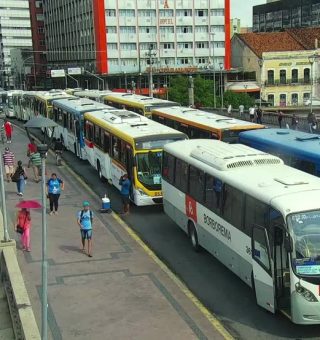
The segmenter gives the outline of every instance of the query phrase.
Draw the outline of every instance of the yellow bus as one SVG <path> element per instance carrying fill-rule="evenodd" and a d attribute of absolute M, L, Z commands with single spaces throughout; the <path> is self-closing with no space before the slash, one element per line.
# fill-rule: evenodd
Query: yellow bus
<path fill-rule="evenodd" d="M 121 176 L 127 173 L 132 183 L 132 187 L 130 198 L 137 206 L 153 205 L 162 203 L 161 176 L 161 166 L 163 146 L 168 143 L 186 139 L 186 135 L 171 128 L 162 125 L 138 114 L 126 110 L 104 109 L 102 110 L 87 112 L 84 115 L 84 126 L 85 148 L 87 159 L 90 163 L 98 172 L 100 178 L 106 178 L 109 183 L 120 189 L 119 181 Z"/>
<path fill-rule="evenodd" d="M 239 139 L 239 133 L 243 131 L 258 129 L 261 129 L 265 127 L 264 125 L 248 122 L 196 109 L 185 107 L 177 106 L 173 107 L 153 109 L 151 112 L 151 118 L 155 121 L 175 129 L 184 133 L 191 139 L 215 139 L 224 141 L 230 143 L 237 143 Z"/>
<path fill-rule="evenodd" d="M 116 107 L 122 109 L 126 109 L 137 113 L 144 116 L 151 117 L 151 112 L 153 109 L 174 106 L 178 106 L 179 104 L 174 102 L 157 98 L 153 98 L 135 94 L 129 93 L 120 93 L 112 92 L 104 97 L 104 103 L 108 105 Z"/>
<path fill-rule="evenodd" d="M 35 92 L 34 105 L 34 115 L 41 115 L 48 118 L 52 119 L 53 114 L 53 110 L 52 101 L 56 99 L 60 99 L 73 97 L 72 95 L 68 94 L 64 91 L 60 90 L 51 90 L 51 91 L 44 92 L 46 91 L 41 91 Z"/>

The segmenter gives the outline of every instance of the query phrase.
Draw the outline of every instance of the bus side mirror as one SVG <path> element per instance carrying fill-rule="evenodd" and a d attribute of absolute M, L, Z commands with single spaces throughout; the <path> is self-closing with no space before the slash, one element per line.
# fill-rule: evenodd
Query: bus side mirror
<path fill-rule="evenodd" d="M 284 247 L 287 252 L 290 253 L 293 251 L 293 243 L 292 239 L 290 235 L 286 235 L 284 241 Z"/>

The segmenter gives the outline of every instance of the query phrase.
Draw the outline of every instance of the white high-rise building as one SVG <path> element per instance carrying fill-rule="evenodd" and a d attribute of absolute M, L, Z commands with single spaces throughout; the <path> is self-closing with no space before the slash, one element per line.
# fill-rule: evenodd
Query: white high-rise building
<path fill-rule="evenodd" d="M 29 2 L 28 0 L 0 0 L 0 56 L 1 54 L 0 63 L 0 86 L 9 88 L 13 86 L 13 82 L 11 70 L 11 62 L 10 51 L 13 49 L 32 49 L 31 25 L 30 21 Z"/>
<path fill-rule="evenodd" d="M 51 64 L 60 66 L 75 65 L 82 66 L 92 72 L 103 74 L 123 74 L 145 72 L 150 64 L 150 54 L 152 57 L 153 67 L 163 70 L 168 69 L 206 68 L 213 61 L 217 70 L 222 64 L 227 70 L 230 66 L 230 0 L 89 0 L 54 0 L 44 0 L 44 6 L 48 59 Z"/>

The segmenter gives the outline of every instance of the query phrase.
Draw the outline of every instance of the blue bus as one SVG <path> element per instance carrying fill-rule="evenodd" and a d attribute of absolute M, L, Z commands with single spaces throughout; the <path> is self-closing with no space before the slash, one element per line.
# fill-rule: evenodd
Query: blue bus
<path fill-rule="evenodd" d="M 81 159 L 86 159 L 84 144 L 83 127 L 84 113 L 87 112 L 100 110 L 108 108 L 113 109 L 110 106 L 88 99 L 73 97 L 68 98 L 53 100 L 52 104 L 53 106 L 53 119 L 58 125 L 54 132 L 54 138 L 60 138 L 66 149 L 72 152 Z"/>
<path fill-rule="evenodd" d="M 294 130 L 270 128 L 271 129 L 264 129 L 247 131 L 239 133 L 239 141 L 241 143 L 254 148 L 280 157 L 288 165 L 316 176 L 320 176 L 320 137 L 319 135 L 302 132 Z"/>

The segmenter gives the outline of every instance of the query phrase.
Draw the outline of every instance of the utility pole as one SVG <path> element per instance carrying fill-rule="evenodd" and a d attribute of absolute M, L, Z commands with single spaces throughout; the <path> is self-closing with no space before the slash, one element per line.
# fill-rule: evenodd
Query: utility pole
<path fill-rule="evenodd" d="M 146 55 L 149 59 L 149 96 L 152 97 L 153 97 L 153 69 L 152 71 L 153 64 L 153 60 L 156 55 L 156 52 L 152 52 L 153 47 L 151 43 L 149 46 L 148 53 L 147 51 Z"/>
<path fill-rule="evenodd" d="M 189 79 L 189 86 L 188 90 L 189 98 L 189 105 L 190 107 L 194 107 L 194 81 L 192 76 L 190 74 Z"/>

